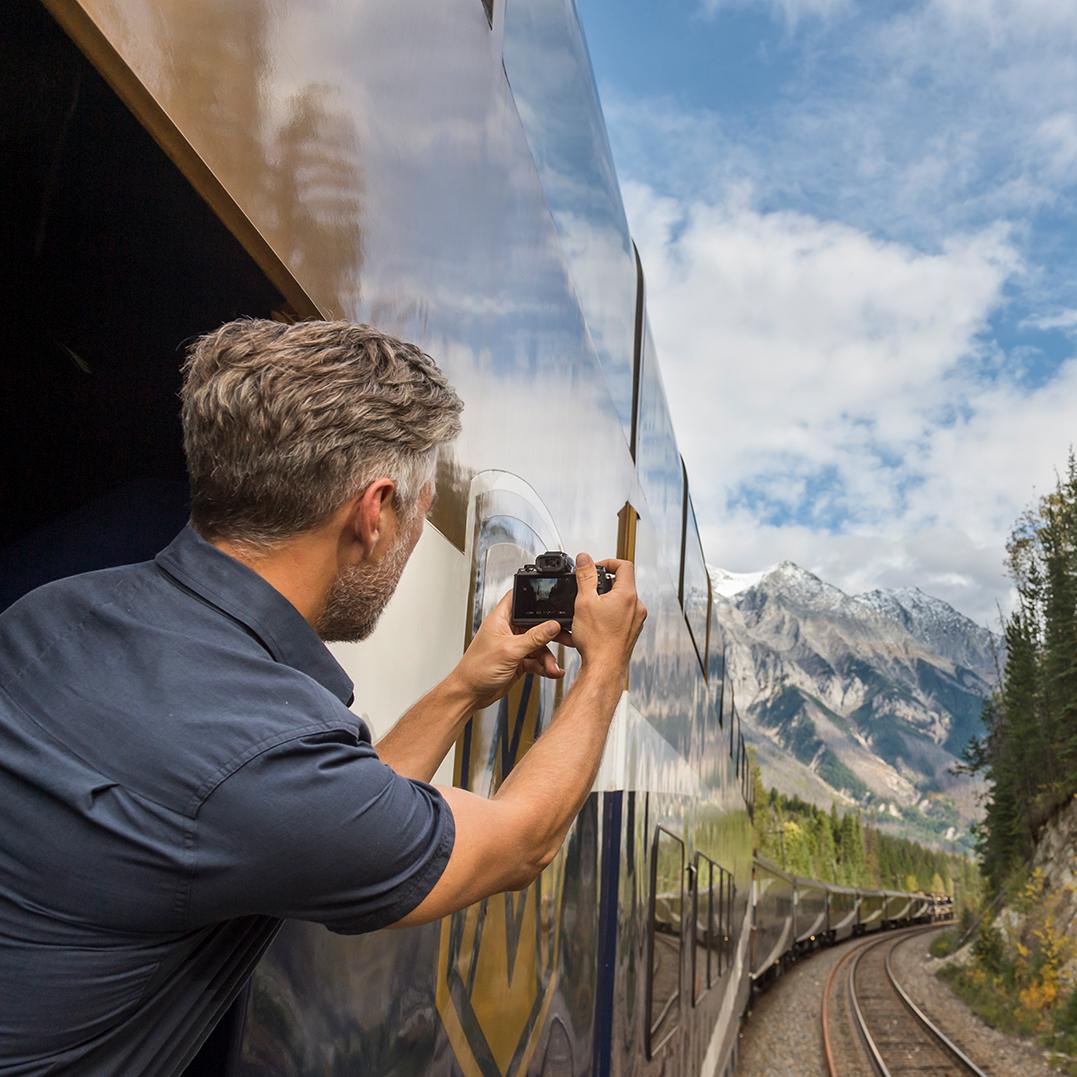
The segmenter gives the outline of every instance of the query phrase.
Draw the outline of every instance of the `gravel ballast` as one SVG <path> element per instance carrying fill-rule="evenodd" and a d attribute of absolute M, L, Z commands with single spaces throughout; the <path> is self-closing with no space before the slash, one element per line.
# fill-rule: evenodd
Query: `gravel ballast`
<path fill-rule="evenodd" d="M 741 1031 L 738 1077 L 774 1077 L 781 1074 L 790 1077 L 825 1077 L 826 1069 L 823 1056 L 820 1007 L 824 985 L 831 969 L 848 949 L 859 939 L 822 950 L 799 961 L 756 1000 L 751 1014 Z"/>
<path fill-rule="evenodd" d="M 799 961 L 755 1001 L 751 1015 L 741 1029 L 737 1077 L 827 1077 L 822 1045 L 820 1009 L 823 989 L 831 969 L 848 949 L 861 940 L 852 940 Z M 1059 1071 L 1050 1067 L 1037 1047 L 988 1027 L 934 974 L 940 964 L 927 951 L 936 932 L 924 932 L 899 946 L 894 958 L 894 974 L 915 1003 L 987 1073 L 995 1077 L 1059 1077 Z"/>
<path fill-rule="evenodd" d="M 943 960 L 930 957 L 929 948 L 937 933 L 931 932 L 913 938 L 898 948 L 893 959 L 895 976 L 916 1004 L 984 1071 L 997 1077 L 1059 1077 L 1059 1071 L 1047 1065 L 1042 1049 L 1031 1043 L 1002 1033 L 990 1027 L 967 1007 L 936 974 Z"/>

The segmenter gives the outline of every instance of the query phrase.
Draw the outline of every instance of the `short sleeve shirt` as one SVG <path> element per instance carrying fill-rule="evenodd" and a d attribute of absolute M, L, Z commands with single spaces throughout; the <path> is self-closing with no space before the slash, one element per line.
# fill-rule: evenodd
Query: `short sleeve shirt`
<path fill-rule="evenodd" d="M 298 611 L 261 577 L 186 529 L 154 561 L 58 580 L 27 595 L 0 616 L 0 1070 L 17 1074 L 170 1074 L 179 1073 L 223 1013 L 286 917 L 315 921 L 337 932 L 366 932 L 393 923 L 417 906 L 443 872 L 455 837 L 450 810 L 432 786 L 403 778 L 379 761 L 365 726 L 349 709 L 352 687 L 348 677 Z"/>

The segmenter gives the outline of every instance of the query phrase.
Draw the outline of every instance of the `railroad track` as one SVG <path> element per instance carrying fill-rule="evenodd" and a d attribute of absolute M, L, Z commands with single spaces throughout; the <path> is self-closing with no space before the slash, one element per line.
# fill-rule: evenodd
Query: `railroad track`
<path fill-rule="evenodd" d="M 848 951 L 832 969 L 824 988 L 822 1014 L 824 1052 L 830 1077 L 863 1072 L 865 1063 L 880 1077 L 899 1077 L 909 1074 L 988 1076 L 946 1037 L 913 1002 L 893 974 L 892 953 L 909 938 L 937 928 L 933 926 L 914 928 L 868 940 Z M 835 991 L 839 970 L 844 970 L 846 991 Z"/>

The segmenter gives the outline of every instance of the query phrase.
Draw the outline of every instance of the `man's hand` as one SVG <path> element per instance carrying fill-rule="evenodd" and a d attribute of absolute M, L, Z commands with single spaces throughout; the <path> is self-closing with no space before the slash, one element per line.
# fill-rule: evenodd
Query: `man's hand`
<path fill-rule="evenodd" d="M 513 629 L 509 619 L 512 595 L 509 591 L 486 618 L 451 676 L 464 690 L 470 692 L 475 700 L 475 710 L 487 707 L 505 695 L 519 676 L 525 673 L 531 673 L 557 680 L 565 675 L 548 645 L 555 642 L 568 646 L 574 646 L 572 636 L 562 630 L 558 622 L 549 621 L 518 634 Z"/>
<path fill-rule="evenodd" d="M 583 658 L 583 667 L 546 730 L 513 769 L 489 801 L 456 787 L 440 790 L 452 812 L 456 829 L 455 843 L 445 871 L 428 895 L 399 923 L 404 926 L 436 920 L 495 892 L 524 888 L 551 862 L 572 822 L 593 787 L 611 721 L 623 692 L 630 655 L 647 613 L 636 595 L 633 568 L 628 561 L 608 560 L 601 563 L 617 575 L 613 590 L 599 596 L 595 563 L 583 553 L 577 559 L 578 594 L 573 621 L 573 639 Z M 498 618 L 490 618 L 482 628 L 498 626 L 493 642 L 484 638 L 481 644 L 508 651 L 506 602 Z M 515 672 L 508 657 L 503 667 L 509 684 Z M 546 663 L 533 653 L 524 660 Z M 525 652 L 527 643 L 518 643 L 517 654 Z M 530 643 L 542 637 L 530 634 Z M 546 634 L 553 639 L 554 625 Z M 546 652 L 545 642 L 536 651 Z"/>
<path fill-rule="evenodd" d="M 647 610 L 639 600 L 635 585 L 633 563 L 626 560 L 608 559 L 598 563 L 616 576 L 613 589 L 602 596 L 597 593 L 597 574 L 595 563 L 587 553 L 580 553 L 576 559 L 577 593 L 573 619 L 572 639 L 585 665 L 600 664 L 627 672 L 629 659 L 647 616 Z"/>

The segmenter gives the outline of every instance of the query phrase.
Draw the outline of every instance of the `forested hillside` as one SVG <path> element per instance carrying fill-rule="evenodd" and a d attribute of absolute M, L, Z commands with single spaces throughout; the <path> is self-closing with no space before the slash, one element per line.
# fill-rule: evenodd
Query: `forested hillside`
<path fill-rule="evenodd" d="M 1007 562 L 1017 595 L 1016 607 L 1004 623 L 1008 661 L 999 686 L 984 711 L 985 736 L 969 743 L 965 768 L 986 778 L 986 815 L 978 830 L 978 848 L 991 902 L 971 941 L 944 971 L 957 992 L 994 1026 L 1039 1038 L 1066 1072 L 1077 1076 L 1077 460 L 1071 450 L 1066 471 L 1049 494 L 1019 519 L 1007 545 Z M 939 942 L 939 952 L 959 939 Z"/>
<path fill-rule="evenodd" d="M 1032 858 L 1036 837 L 1046 821 L 1077 792 L 1077 459 L 1071 451 L 1065 475 L 1058 480 L 1056 488 L 1019 519 L 1007 546 L 1007 565 L 1017 593 L 1017 605 L 1004 624 L 1008 657 L 1002 680 L 983 713 L 985 736 L 971 740 L 965 755 L 967 770 L 984 775 L 988 784 L 985 819 L 979 829 L 978 845 L 984 874 L 997 893 L 1013 873 L 1023 870 Z"/>
<path fill-rule="evenodd" d="M 790 797 L 764 787 L 759 766 L 752 760 L 752 775 L 755 786 L 755 809 L 754 824 L 756 849 L 789 872 L 844 885 L 915 891 L 945 892 L 964 904 L 975 905 L 979 900 L 980 882 L 976 866 L 968 856 L 932 850 L 906 839 L 888 835 L 862 822 L 858 811 L 839 812 L 835 804 L 827 812 L 795 796 Z"/>

